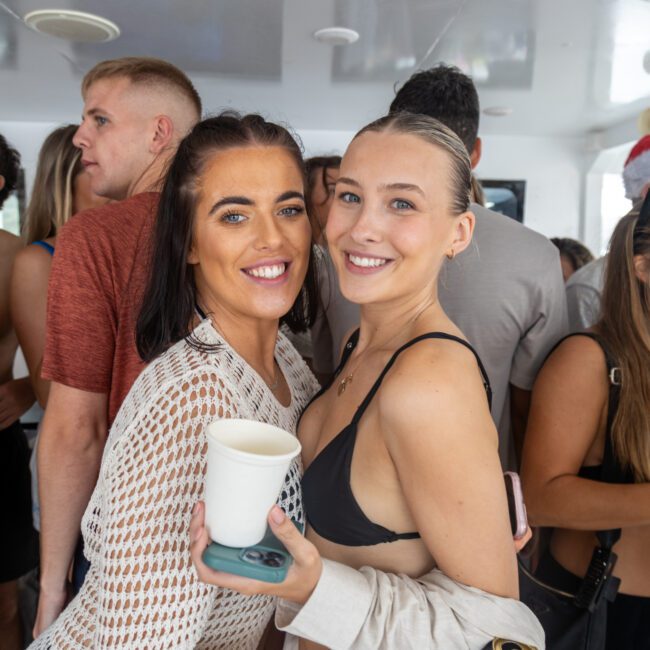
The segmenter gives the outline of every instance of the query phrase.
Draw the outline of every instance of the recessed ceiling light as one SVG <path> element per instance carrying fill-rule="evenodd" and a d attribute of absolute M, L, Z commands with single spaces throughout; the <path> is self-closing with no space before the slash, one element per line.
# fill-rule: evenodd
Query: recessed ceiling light
<path fill-rule="evenodd" d="M 333 45 L 345 45 L 355 43 L 359 38 L 359 33 L 351 29 L 343 27 L 330 27 L 318 30 L 313 35 L 316 40 L 322 43 Z"/>
<path fill-rule="evenodd" d="M 114 22 L 99 16 L 85 12 L 63 9 L 48 9 L 29 12 L 24 17 L 25 23 L 37 32 L 76 42 L 93 43 L 99 43 L 111 41 L 120 36 L 120 29 Z"/>
<path fill-rule="evenodd" d="M 483 113 L 486 115 L 498 117 L 503 117 L 511 115 L 513 112 L 513 108 L 506 106 L 491 106 L 483 109 Z"/>

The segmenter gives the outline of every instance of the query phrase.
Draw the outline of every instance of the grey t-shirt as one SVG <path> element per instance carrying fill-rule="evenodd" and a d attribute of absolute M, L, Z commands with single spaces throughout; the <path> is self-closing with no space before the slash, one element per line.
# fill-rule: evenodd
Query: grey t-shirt
<path fill-rule="evenodd" d="M 466 251 L 444 264 L 439 278 L 439 299 L 446 313 L 454 321 L 474 347 L 484 363 L 493 391 L 492 415 L 500 434 L 500 455 L 504 468 L 514 468 L 515 460 L 510 427 L 509 383 L 526 390 L 531 389 L 538 371 L 550 349 L 567 331 L 567 308 L 558 250 L 543 236 L 502 215 L 472 203 L 471 209 L 476 216 L 476 225 L 472 242 Z M 337 359 L 342 346 L 344 334 L 359 323 L 359 310 L 342 297 L 337 284 L 330 275 L 324 304 L 329 305 L 326 315 L 332 337 L 332 350 Z M 330 263 L 328 271 L 334 273 Z"/>
<path fill-rule="evenodd" d="M 606 255 L 587 264 L 571 275 L 566 284 L 566 290 L 569 324 L 570 331 L 581 331 L 589 328 L 595 324 L 599 318 L 602 292 L 603 288 Z"/>

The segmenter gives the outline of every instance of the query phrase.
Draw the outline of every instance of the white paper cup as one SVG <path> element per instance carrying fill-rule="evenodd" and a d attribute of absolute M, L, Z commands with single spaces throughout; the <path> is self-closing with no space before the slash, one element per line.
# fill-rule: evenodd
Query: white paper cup
<path fill-rule="evenodd" d="M 278 497 L 292 460 L 300 453 L 302 447 L 295 436 L 273 425 L 242 419 L 222 419 L 209 425 L 207 434 L 208 448 L 205 501 L 205 523 L 210 538 L 220 544 L 233 547 L 245 547 L 259 543 L 265 535 L 268 513 Z"/>

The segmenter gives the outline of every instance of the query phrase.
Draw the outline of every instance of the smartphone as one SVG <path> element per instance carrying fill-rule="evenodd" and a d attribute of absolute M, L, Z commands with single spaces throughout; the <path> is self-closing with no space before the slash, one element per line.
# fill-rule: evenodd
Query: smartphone
<path fill-rule="evenodd" d="M 509 512 L 512 534 L 514 539 L 521 539 L 525 534 L 528 528 L 527 517 L 523 496 L 520 479 L 517 473 L 508 471 L 504 473 Z"/>
<path fill-rule="evenodd" d="M 253 546 L 242 548 L 229 547 L 214 542 L 209 545 L 204 552 L 202 558 L 206 565 L 216 570 L 271 583 L 279 583 L 283 581 L 293 561 L 292 557 L 285 547 L 273 534 L 269 528 L 267 533 L 261 542 Z M 302 532 L 302 526 L 294 521 L 297 528 Z"/>

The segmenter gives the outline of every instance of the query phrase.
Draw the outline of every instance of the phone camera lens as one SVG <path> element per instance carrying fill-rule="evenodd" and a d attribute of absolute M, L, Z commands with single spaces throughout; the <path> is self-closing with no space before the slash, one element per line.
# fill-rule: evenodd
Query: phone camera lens
<path fill-rule="evenodd" d="M 282 567 L 284 564 L 284 557 L 280 554 L 272 551 L 265 554 L 264 560 L 264 564 L 271 567 L 276 568 Z"/>
<path fill-rule="evenodd" d="M 244 555 L 244 559 L 253 562 L 259 561 L 262 557 L 262 555 L 259 551 L 251 550 L 247 550 Z"/>

